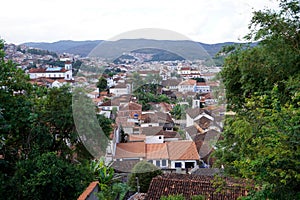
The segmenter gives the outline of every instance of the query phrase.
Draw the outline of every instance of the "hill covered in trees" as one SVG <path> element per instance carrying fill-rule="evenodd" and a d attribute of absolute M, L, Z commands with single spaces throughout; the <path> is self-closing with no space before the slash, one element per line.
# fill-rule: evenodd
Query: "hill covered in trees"
<path fill-rule="evenodd" d="M 31 47 L 38 48 L 55 52 L 60 53 L 68 53 L 75 54 L 83 56 L 87 56 L 91 51 L 103 42 L 106 43 L 105 45 L 109 47 L 108 52 L 115 48 L 115 46 L 138 45 L 142 48 L 149 47 L 153 47 L 153 44 L 158 42 L 164 46 L 167 46 L 167 44 L 170 44 L 178 46 L 178 48 L 182 48 L 182 46 L 190 45 L 191 41 L 190 42 L 186 41 L 170 41 L 162 40 L 158 41 L 154 40 L 136 39 L 130 40 L 110 41 L 96 40 L 80 41 L 64 40 L 51 43 L 43 42 L 32 42 L 24 43 L 24 45 Z M 205 50 L 203 53 L 203 58 L 208 56 L 213 57 L 221 50 L 223 46 L 226 46 L 234 44 L 233 42 L 218 43 L 214 44 L 209 44 L 198 42 L 191 42 L 195 43 Z M 195 55 L 194 49 L 188 50 L 187 54 L 194 55 L 193 59 L 194 58 L 198 59 L 200 57 Z M 108 57 L 113 57 L 117 55 L 111 55 L 107 54 Z M 160 48 L 163 49 L 165 48 Z"/>

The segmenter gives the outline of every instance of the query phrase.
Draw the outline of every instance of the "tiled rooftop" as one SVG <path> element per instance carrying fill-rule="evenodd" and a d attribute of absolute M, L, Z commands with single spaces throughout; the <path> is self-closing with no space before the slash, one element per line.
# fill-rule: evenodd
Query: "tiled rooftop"
<path fill-rule="evenodd" d="M 182 141 L 176 141 L 161 143 L 146 144 L 145 142 L 137 142 L 119 143 L 117 144 L 115 158 L 118 159 L 122 158 L 124 159 L 131 158 L 131 159 L 135 158 L 137 159 L 142 158 L 147 160 L 158 159 L 181 160 L 198 160 L 200 159 L 195 143 L 192 141 L 186 141 L 180 140 Z"/>
<path fill-rule="evenodd" d="M 146 158 L 147 160 L 151 160 L 158 159 L 156 160 L 164 159 L 168 159 L 169 157 L 168 149 L 167 148 L 167 144 L 165 143 L 162 143 L 158 144 L 146 144 Z"/>
<path fill-rule="evenodd" d="M 152 179 L 150 186 L 147 193 L 146 200 L 157 200 L 164 196 L 182 194 L 187 200 L 191 200 L 191 197 L 197 195 L 205 195 L 205 199 L 216 200 L 222 199 L 225 200 L 234 200 L 241 196 L 247 196 L 247 191 L 243 182 L 227 178 L 224 178 L 227 184 L 221 192 L 217 193 L 216 189 L 213 185 L 212 180 L 213 182 L 213 176 L 205 176 L 186 174 L 163 174 L 165 175 L 158 176 Z"/>
<path fill-rule="evenodd" d="M 191 109 L 187 109 L 186 112 L 190 117 L 194 119 L 194 118 L 203 113 L 210 115 L 210 112 L 204 109 L 200 108 L 189 108 Z"/>
<path fill-rule="evenodd" d="M 200 158 L 198 153 L 196 147 L 195 143 L 192 141 L 175 141 L 171 142 L 167 142 L 169 154 L 170 160 L 199 160 Z"/>
<path fill-rule="evenodd" d="M 134 142 L 130 143 L 118 143 L 116 149 L 116 158 L 144 158 L 145 156 L 145 143 L 143 142 Z"/>

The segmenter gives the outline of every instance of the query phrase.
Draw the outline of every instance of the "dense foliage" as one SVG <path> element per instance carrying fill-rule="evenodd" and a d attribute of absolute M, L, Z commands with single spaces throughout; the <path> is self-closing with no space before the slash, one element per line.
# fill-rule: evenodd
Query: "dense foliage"
<path fill-rule="evenodd" d="M 121 182 L 120 180 L 121 176 L 115 174 L 114 170 L 111 166 L 111 164 L 105 164 L 105 160 L 103 156 L 97 161 L 95 161 L 91 163 L 91 167 L 96 176 L 96 178 L 99 183 L 100 192 L 98 193 L 97 194 L 98 198 L 102 200 L 108 200 L 123 199 L 130 187 L 126 184 Z"/>
<path fill-rule="evenodd" d="M 138 191 L 137 185 L 139 185 L 140 189 L 140 192 L 145 193 L 147 192 L 151 182 L 152 178 L 153 178 L 158 175 L 161 175 L 162 173 L 163 172 L 154 165 L 153 164 L 146 161 L 140 161 L 140 162 L 136 164 L 132 170 L 132 172 L 130 175 L 128 185 L 136 191 Z"/>
<path fill-rule="evenodd" d="M 300 193 L 300 130 L 299 126 L 300 116 L 300 43 L 300 6 L 298 0 L 280 0 L 280 11 L 265 10 L 255 12 L 250 27 L 250 34 L 246 36 L 247 39 L 259 40 L 258 46 L 253 47 L 249 46 L 227 47 L 224 52 L 228 54 L 223 69 L 221 73 L 225 84 L 228 103 L 228 108 L 236 112 L 235 116 L 227 117 L 223 135 L 225 139 L 219 143 L 216 154 L 219 159 L 219 164 L 223 164 L 228 174 L 254 181 L 256 190 L 251 193 L 249 199 L 300 199 Z"/>
<path fill-rule="evenodd" d="M 99 93 L 106 90 L 108 88 L 107 83 L 107 81 L 105 77 L 101 76 L 100 76 L 97 83 L 97 88 L 99 89 Z"/>
<path fill-rule="evenodd" d="M 163 102 L 170 103 L 172 102 L 170 98 L 164 94 L 161 94 L 160 90 L 162 89 L 162 86 L 158 84 L 154 83 L 148 83 L 150 84 L 146 84 L 142 85 L 136 89 L 134 91 L 134 96 L 136 96 L 138 100 L 138 103 L 142 104 L 143 107 L 142 107 L 144 111 L 149 110 L 151 109 L 151 105 L 148 103 L 156 103 Z"/>
<path fill-rule="evenodd" d="M 65 86 L 58 88 L 49 88 L 32 85 L 29 81 L 29 77 L 20 69 L 16 68 L 15 64 L 4 59 L 4 54 L 3 49 L 4 43 L 0 40 L 0 172 L 0 196 L 6 199 L 76 199 L 94 177 L 88 164 L 91 155 L 86 150 L 78 136 L 73 119 L 72 104 L 72 93 L 70 86 Z M 103 126 L 104 132 L 109 134 L 111 130 L 110 120 L 106 120 L 102 115 L 97 117 L 98 123 Z"/>

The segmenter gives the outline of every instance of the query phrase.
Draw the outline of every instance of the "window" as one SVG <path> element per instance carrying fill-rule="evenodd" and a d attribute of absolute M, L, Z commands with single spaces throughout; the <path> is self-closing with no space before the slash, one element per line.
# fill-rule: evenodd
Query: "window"
<path fill-rule="evenodd" d="M 181 168 L 182 165 L 181 162 L 175 162 L 175 168 Z"/>
<path fill-rule="evenodd" d="M 160 160 L 156 160 L 156 166 L 159 167 L 160 167 Z"/>
<path fill-rule="evenodd" d="M 153 163 L 153 160 L 148 160 L 149 163 Z"/>
<path fill-rule="evenodd" d="M 165 167 L 167 166 L 167 161 L 166 160 L 162 160 L 162 166 Z"/>

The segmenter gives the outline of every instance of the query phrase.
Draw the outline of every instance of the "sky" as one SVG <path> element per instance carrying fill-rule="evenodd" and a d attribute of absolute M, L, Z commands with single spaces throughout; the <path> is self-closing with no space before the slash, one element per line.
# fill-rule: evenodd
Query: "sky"
<path fill-rule="evenodd" d="M 53 42 L 61 40 L 107 40 L 125 32 L 132 31 L 138 29 L 150 28 L 165 29 L 179 33 L 194 41 L 202 42 L 210 44 L 224 42 L 241 42 L 243 37 L 248 33 L 248 26 L 251 20 L 252 12 L 267 8 L 276 9 L 278 2 L 275 0 L 146 0 L 50 0 L 6 0 L 1 3 L 0 22 L 0 38 L 7 43 L 11 43 L 20 44 L 26 42 Z"/>

